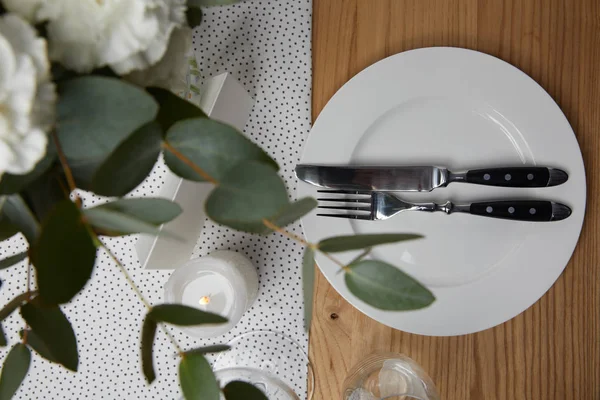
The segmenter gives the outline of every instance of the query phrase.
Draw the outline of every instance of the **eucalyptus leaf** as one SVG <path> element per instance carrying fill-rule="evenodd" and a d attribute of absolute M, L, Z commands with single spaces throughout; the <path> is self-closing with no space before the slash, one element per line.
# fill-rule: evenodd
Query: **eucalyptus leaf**
<path fill-rule="evenodd" d="M 0 311 L 0 321 L 2 321 L 12 314 L 13 312 L 33 296 L 30 292 L 26 292 L 17 296 L 12 300 L 5 306 Z"/>
<path fill-rule="evenodd" d="M 43 221 L 59 202 L 69 199 L 69 192 L 68 185 L 59 165 L 55 165 L 32 182 L 22 193 L 23 198 L 31 208 L 38 221 Z"/>
<path fill-rule="evenodd" d="M 181 208 L 178 204 L 168 200 L 159 198 L 128 198 L 126 199 L 121 199 L 83 210 L 85 217 L 90 224 L 101 231 L 114 235 L 125 235 L 135 233 L 139 233 L 158 234 L 160 225 L 170 221 L 177 217 L 182 212 Z"/>
<path fill-rule="evenodd" d="M 203 16 L 202 11 L 199 7 L 189 7 L 186 11 L 186 17 L 188 24 L 191 28 L 194 28 L 200 25 L 202 21 Z"/>
<path fill-rule="evenodd" d="M 21 231 L 29 243 L 34 243 L 38 236 L 40 228 L 37 220 L 33 213 L 22 197 L 18 195 L 9 195 L 7 198 L 2 209 L 2 218 L 6 217 L 7 221 L 19 231 Z"/>
<path fill-rule="evenodd" d="M 3 329 L 1 325 L 0 326 L 0 347 L 4 347 L 8 344 L 6 336 Z"/>
<path fill-rule="evenodd" d="M 306 197 L 293 203 L 288 203 L 284 205 L 273 215 L 265 218 L 273 224 L 282 228 L 295 221 L 296 221 L 316 207 L 317 203 L 314 199 Z M 240 223 L 236 224 L 236 229 L 259 234 L 268 234 L 273 232 L 273 230 L 265 225 L 262 220 L 252 223 Z"/>
<path fill-rule="evenodd" d="M 285 185 L 274 169 L 267 165 L 253 161 L 248 161 L 238 165 L 229 172 L 221 181 L 219 186 L 213 190 L 205 204 L 207 214 L 210 218 L 219 223 L 235 229 L 251 232 L 255 232 L 258 224 L 262 224 L 262 219 L 268 219 L 282 210 L 289 204 Z M 261 227 L 260 234 L 265 231 Z"/>
<path fill-rule="evenodd" d="M 37 298 L 21 307 L 21 315 L 35 334 L 58 363 L 70 370 L 77 371 L 78 365 L 78 357 L 77 344 L 75 334 L 68 319 L 58 307 L 50 307 L 43 305 Z"/>
<path fill-rule="evenodd" d="M 312 318 L 314 290 L 315 274 L 315 269 L 314 250 L 310 247 L 306 247 L 303 255 L 302 272 L 302 281 L 304 305 L 304 326 L 306 331 L 309 332 Z"/>
<path fill-rule="evenodd" d="M 420 239 L 423 236 L 415 234 L 405 234 L 364 234 L 345 236 L 341 236 L 324 239 L 318 245 L 319 249 L 325 252 L 332 253 L 369 248 L 374 246 L 410 240 Z"/>
<path fill-rule="evenodd" d="M 96 249 L 92 239 L 84 222 L 82 214 L 75 204 L 68 200 L 64 200 L 55 207 L 44 223 L 39 239 L 30 252 L 36 271 L 37 282 L 40 295 L 47 304 L 59 304 L 69 302 L 85 285 L 90 278 L 94 268 Z"/>
<path fill-rule="evenodd" d="M 137 187 L 149 174 L 157 160 L 161 150 L 162 138 L 162 131 L 157 122 L 153 121 L 137 129 L 129 138 L 125 139 L 97 169 L 93 175 L 91 189 L 95 193 L 105 196 L 115 196 L 122 197 Z"/>
<path fill-rule="evenodd" d="M 31 330 L 20 330 L 20 337 L 23 338 L 26 331 L 27 333 L 27 345 L 38 353 L 42 357 L 51 362 L 55 363 L 59 363 L 57 359 L 52 355 L 50 351 L 42 340 Z"/>
<path fill-rule="evenodd" d="M 144 375 L 148 383 L 151 383 L 155 380 L 156 376 L 153 363 L 153 346 L 155 335 L 156 335 L 157 325 L 156 321 L 148 316 L 144 319 L 142 330 L 141 343 L 141 349 L 142 367 Z"/>
<path fill-rule="evenodd" d="M 210 324 L 217 324 L 226 323 L 227 319 L 219 315 L 204 311 L 191 307 L 179 304 L 161 304 L 153 307 L 148 316 L 158 322 L 163 322 L 179 326 L 188 326 Z"/>
<path fill-rule="evenodd" d="M 20 175 L 16 175 L 5 173 L 0 180 L 0 194 L 14 194 L 20 192 L 27 187 L 30 183 L 34 181 L 46 171 L 47 171 L 56 159 L 56 148 L 50 140 L 45 156 L 37 163 L 32 171 L 26 174 Z"/>
<path fill-rule="evenodd" d="M 121 79 L 91 75 L 58 82 L 59 99 L 57 108 L 58 112 L 57 134 L 62 148 L 68 160 L 92 160 L 97 161 L 105 159 L 122 142 L 141 126 L 151 121 L 156 117 L 158 110 L 158 104 L 146 91 Z"/>
<path fill-rule="evenodd" d="M 228 5 L 237 3 L 241 1 L 242 0 L 188 0 L 187 5 L 188 3 L 188 7 L 194 6 L 198 7 L 203 6 L 213 6 Z"/>
<path fill-rule="evenodd" d="M 259 389 L 255 386 L 247 382 L 241 381 L 231 381 L 223 388 L 223 392 L 226 400 L 269 400 L 267 396 Z"/>
<path fill-rule="evenodd" d="M 375 260 L 362 260 L 357 263 L 349 265 L 345 272 L 345 282 L 351 293 L 369 305 L 383 310 L 400 311 L 420 309 L 429 306 L 435 299 L 433 294 L 416 280 L 390 264 Z"/>
<path fill-rule="evenodd" d="M 170 127 L 178 121 L 193 118 L 208 118 L 208 116 L 196 105 L 176 95 L 169 90 L 156 87 L 151 87 L 146 89 L 154 98 L 159 103 L 160 107 L 156 120 L 160 124 L 164 131 L 165 134 Z"/>
<path fill-rule="evenodd" d="M 197 353 L 202 354 L 216 353 L 226 351 L 230 349 L 230 346 L 226 345 L 209 345 L 211 346 L 207 346 L 194 349 L 186 351 L 185 354 L 193 354 Z"/>
<path fill-rule="evenodd" d="M 14 265 L 27 258 L 28 254 L 27 251 L 23 251 L 25 252 L 18 253 L 14 255 L 1 260 L 0 261 L 0 270 L 8 268 Z"/>
<path fill-rule="evenodd" d="M 202 354 L 198 353 L 193 353 L 184 355 L 181 360 L 179 367 L 179 377 L 182 390 L 186 400 L 220 400 L 220 388 L 215 376 L 208 362 Z"/>
<path fill-rule="evenodd" d="M 269 157 L 261 148 L 252 142 L 234 128 L 221 122 L 205 118 L 194 118 L 180 121 L 174 124 L 167 133 L 166 142 L 217 181 L 221 181 L 235 166 L 244 161 L 256 161 L 261 162 L 276 170 L 278 169 L 276 162 Z M 188 180 L 203 181 L 204 179 L 167 149 L 164 154 L 166 164 L 175 174 Z"/>
<path fill-rule="evenodd" d="M 18 228 L 15 227 L 6 216 L 4 213 L 0 212 L 0 241 L 6 240 L 7 239 L 13 236 L 19 232 Z"/>
<path fill-rule="evenodd" d="M 29 349 L 25 345 L 18 343 L 13 346 L 5 359 L 0 377 L 0 400 L 10 400 L 16 392 L 26 376 L 30 366 L 31 356 Z"/>
<path fill-rule="evenodd" d="M 307 197 L 299 200 L 293 203 L 289 203 L 277 212 L 277 214 L 272 217 L 268 218 L 272 223 L 279 227 L 284 227 L 291 223 L 296 221 L 314 209 L 317 205 L 317 201 L 312 198 Z"/>

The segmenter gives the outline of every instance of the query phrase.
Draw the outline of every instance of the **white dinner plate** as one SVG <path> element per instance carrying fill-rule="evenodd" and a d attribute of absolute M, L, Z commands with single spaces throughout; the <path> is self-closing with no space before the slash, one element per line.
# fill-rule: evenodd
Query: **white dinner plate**
<path fill-rule="evenodd" d="M 312 128 L 301 162 L 326 164 L 433 165 L 448 167 L 453 171 L 500 166 L 536 165 L 560 168 L 569 174 L 568 182 L 556 187 L 527 189 L 499 188 L 458 183 L 426 193 L 397 193 L 409 201 L 465 202 L 509 199 L 544 199 L 557 201 L 572 207 L 572 215 L 564 221 L 541 223 L 518 222 L 460 214 L 406 212 L 386 221 L 357 221 L 316 216 L 316 210 L 302 219 L 305 235 L 312 243 L 331 236 L 370 233 L 410 232 L 424 235 L 425 239 L 377 247 L 372 252 L 373 257 L 398 266 L 427 286 L 436 295 L 436 301 L 426 309 L 404 312 L 381 311 L 366 304 L 350 293 L 336 265 L 321 255 L 317 256 L 317 264 L 335 289 L 352 304 L 367 315 L 391 327 L 418 334 L 442 336 L 466 334 L 490 328 L 514 317 L 532 305 L 552 286 L 567 264 L 577 243 L 584 217 L 586 194 L 585 172 L 580 150 L 572 128 L 555 102 L 537 83 L 515 67 L 486 54 L 458 48 L 425 48 L 397 54 L 372 65 L 347 82 L 326 105 Z M 317 188 L 300 181 L 297 196 L 317 196 Z M 357 253 L 341 253 L 340 258 L 348 262 Z"/>

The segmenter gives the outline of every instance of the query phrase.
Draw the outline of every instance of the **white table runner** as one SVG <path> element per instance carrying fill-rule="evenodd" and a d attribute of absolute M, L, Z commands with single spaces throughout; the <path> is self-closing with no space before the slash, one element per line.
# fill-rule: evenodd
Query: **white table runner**
<path fill-rule="evenodd" d="M 278 162 L 289 193 L 293 196 L 296 184 L 293 169 L 298 159 L 310 127 L 311 59 L 311 0 L 251 0 L 232 6 L 206 9 L 202 25 L 194 32 L 194 50 L 204 78 L 228 71 L 241 82 L 257 101 L 245 132 Z M 113 263 L 101 254 L 92 280 L 81 294 L 64 309 L 77 334 L 80 357 L 79 372 L 75 374 L 35 356 L 28 376 L 15 397 L 21 399 L 174 399 L 180 398 L 175 351 L 165 335 L 159 331 L 155 344 L 155 365 L 158 378 L 151 387 L 146 384 L 141 371 L 139 342 L 141 325 L 145 310 Z M 244 332 L 261 329 L 283 332 L 307 348 L 307 336 L 303 329 L 303 306 L 300 271 L 302 247 L 277 233 L 266 237 L 235 232 L 207 221 L 193 254 L 196 258 L 218 249 L 234 250 L 247 255 L 258 269 L 260 278 L 260 290 L 257 302 L 230 333 L 213 340 L 195 340 L 175 329 L 170 330 L 185 349 L 210 343 L 225 342 Z M 162 286 L 171 272 L 142 270 L 133 248 L 136 237 L 110 239 L 109 245 L 122 261 L 146 297 L 153 303 L 162 302 Z M 0 303 L 4 304 L 25 290 L 26 267 L 18 266 L 0 272 Z M 163 169 L 157 168 L 135 195 L 153 195 L 160 188 Z M 23 324 L 16 312 L 3 324 L 10 343 L 14 343 Z M 17 238 L 0 244 L 0 259 L 24 250 L 24 240 Z M 288 228 L 294 233 L 302 234 L 298 223 Z M 294 382 L 294 386 L 304 388 L 305 381 Z M 0 356 L 3 360 L 8 348 L 2 348 Z M 87 197 L 86 204 L 93 204 L 96 199 Z"/>

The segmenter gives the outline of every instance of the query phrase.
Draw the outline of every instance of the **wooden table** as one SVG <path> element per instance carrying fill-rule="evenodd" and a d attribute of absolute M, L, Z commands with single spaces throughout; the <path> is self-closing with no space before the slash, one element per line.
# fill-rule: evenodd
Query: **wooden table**
<path fill-rule="evenodd" d="M 416 360 L 429 372 L 444 400 L 520 399 L 563 400 L 600 399 L 600 211 L 600 0 L 314 0 L 313 39 L 313 119 L 317 116 L 330 97 L 351 77 L 369 65 L 387 56 L 410 49 L 431 46 L 454 46 L 479 50 L 503 59 L 521 69 L 542 85 L 559 104 L 573 127 L 582 150 L 587 172 L 588 206 L 584 227 L 576 251 L 561 277 L 544 297 L 524 313 L 504 324 L 480 333 L 457 337 L 441 338 L 418 336 L 391 329 L 363 315 L 340 297 L 320 273 L 317 279 L 314 317 L 310 340 L 310 355 L 316 370 L 316 400 L 341 400 L 341 386 L 348 370 L 354 363 L 375 350 L 385 350 L 404 353 Z"/>

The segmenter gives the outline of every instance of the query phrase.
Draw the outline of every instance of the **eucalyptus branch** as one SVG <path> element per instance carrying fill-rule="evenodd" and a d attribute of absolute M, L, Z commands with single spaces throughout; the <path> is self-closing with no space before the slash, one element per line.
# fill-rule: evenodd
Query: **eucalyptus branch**
<path fill-rule="evenodd" d="M 213 184 L 217 185 L 218 181 L 212 177 L 205 171 L 184 155 L 168 143 L 169 142 L 164 141 L 161 146 L 167 150 L 171 153 L 181 161 L 191 168 L 200 176 L 207 181 Z"/>
<path fill-rule="evenodd" d="M 304 239 L 276 225 L 272 222 L 267 219 L 263 219 L 262 222 L 266 227 L 275 231 L 291 239 L 304 245 L 305 246 L 310 247 L 317 250 L 317 246 L 304 240 Z"/>
<path fill-rule="evenodd" d="M 121 262 L 111 250 L 93 233 L 93 239 L 96 245 L 104 250 L 111 258 L 117 265 L 128 283 L 133 289 L 136 294 L 148 310 L 148 311 L 152 310 L 152 305 L 148 302 L 139 289 Z M 161 329 L 169 339 L 178 352 L 179 354 L 183 354 L 183 351 L 175 339 L 162 323 L 159 325 Z"/>
<path fill-rule="evenodd" d="M 76 186 L 72 172 L 65 155 L 62 149 L 56 130 L 52 130 L 52 135 L 57 151 L 60 162 L 63 170 L 65 174 L 70 191 L 75 197 L 75 202 L 79 208 L 82 204 L 81 200 L 74 190 L 76 190 Z"/>

